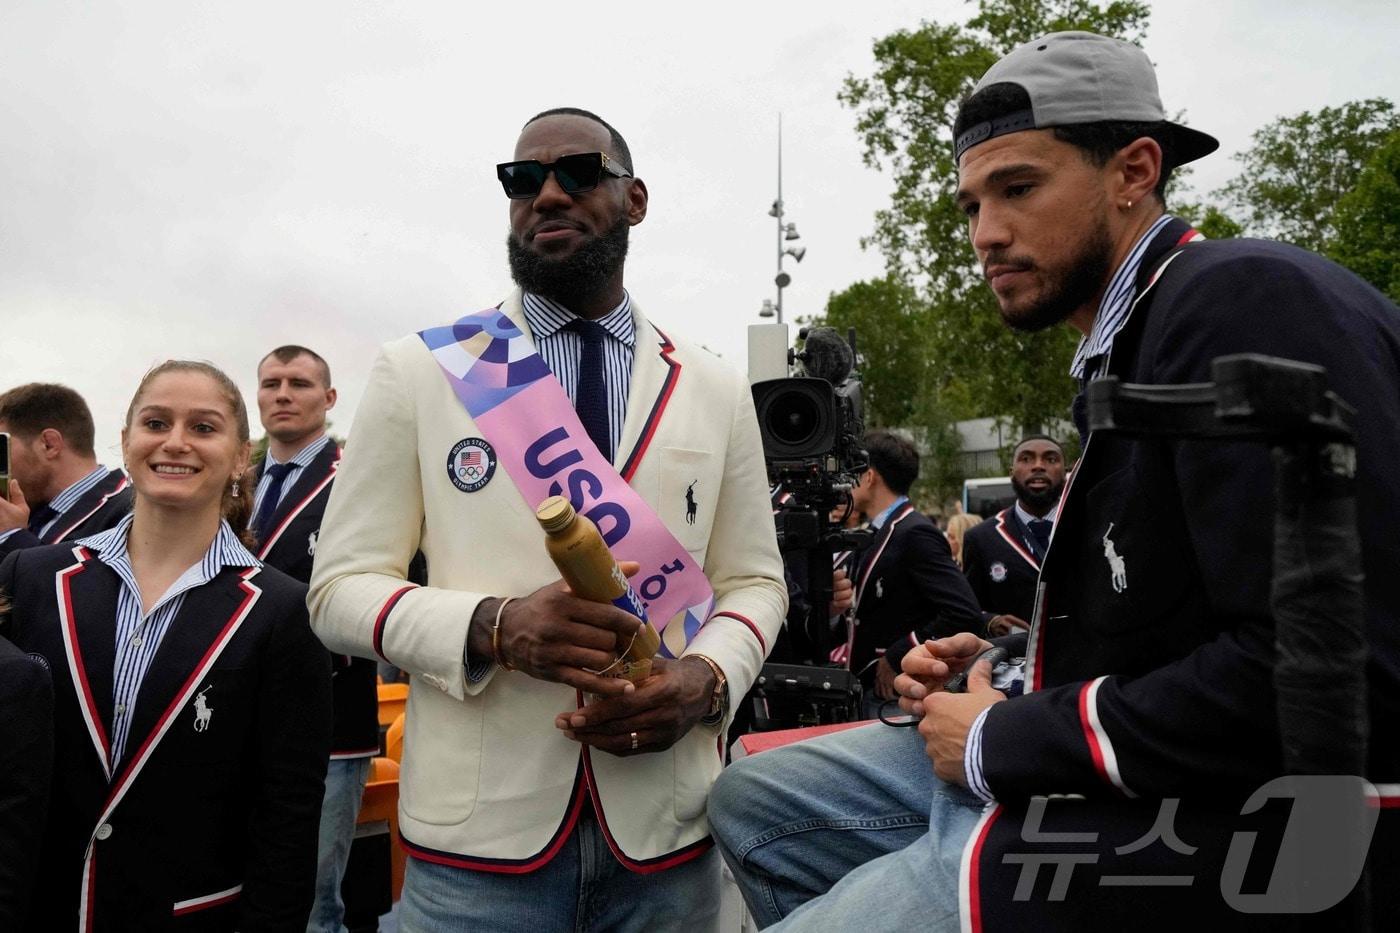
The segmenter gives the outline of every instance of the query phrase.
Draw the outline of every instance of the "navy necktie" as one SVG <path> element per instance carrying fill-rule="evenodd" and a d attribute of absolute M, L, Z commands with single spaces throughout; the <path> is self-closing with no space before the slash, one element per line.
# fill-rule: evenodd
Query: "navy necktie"
<path fill-rule="evenodd" d="M 45 525 L 58 516 L 59 512 L 46 503 L 30 511 L 27 527 L 30 532 L 38 536 Z"/>
<path fill-rule="evenodd" d="M 610 463 L 613 458 L 607 391 L 604 375 L 603 344 L 608 335 L 605 328 L 593 321 L 577 318 L 565 326 L 580 336 L 582 345 L 575 405 L 580 421 L 597 448 Z"/>
<path fill-rule="evenodd" d="M 1043 559 L 1049 545 L 1053 524 L 1049 519 L 1032 519 L 1028 524 L 1029 530 L 1037 546 L 1037 557 Z"/>
<path fill-rule="evenodd" d="M 295 464 L 287 463 L 271 464 L 266 471 L 271 480 L 253 523 L 255 535 L 260 543 L 265 543 L 273 529 L 273 518 L 281 498 L 282 489 L 289 473 L 296 468 Z"/>

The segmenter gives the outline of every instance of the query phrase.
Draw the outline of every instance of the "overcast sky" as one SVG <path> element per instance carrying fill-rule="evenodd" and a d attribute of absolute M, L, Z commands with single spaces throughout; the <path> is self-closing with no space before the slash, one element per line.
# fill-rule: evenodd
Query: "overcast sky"
<path fill-rule="evenodd" d="M 746 329 L 773 288 L 777 118 L 784 120 L 784 199 L 808 251 L 784 296 L 788 315 L 820 312 L 829 293 L 881 272 L 881 258 L 858 247 L 890 190 L 890 178 L 862 165 L 853 114 L 835 100 L 845 75 L 871 73 L 873 40 L 922 19 L 962 20 L 973 7 L 956 2 L 641 3 L 278 2 L 0 0 L 0 387 L 36 380 L 66 382 L 87 396 L 98 421 L 99 458 L 116 465 L 120 419 L 142 372 L 167 357 L 209 358 L 252 393 L 259 356 L 280 343 L 307 343 L 329 359 L 340 394 L 335 429 L 347 431 L 377 344 L 497 302 L 511 287 L 505 259 L 506 205 L 492 166 L 510 157 L 519 125 L 538 110 L 564 105 L 594 109 L 625 133 L 651 196 L 649 218 L 634 231 L 626 281 L 650 317 L 745 365 Z M 1392 0 L 1338 0 L 1304 9 L 1270 0 L 1176 0 L 1155 6 L 1145 48 L 1158 66 L 1165 106 L 1223 141 L 1222 152 L 1200 163 L 1193 183 L 1205 192 L 1228 180 L 1251 132 L 1278 116 L 1377 95 L 1400 99 L 1399 6 Z"/>

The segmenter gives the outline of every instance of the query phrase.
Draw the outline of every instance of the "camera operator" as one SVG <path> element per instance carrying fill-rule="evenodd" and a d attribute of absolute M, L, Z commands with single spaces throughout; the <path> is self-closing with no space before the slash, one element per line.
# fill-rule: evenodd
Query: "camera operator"
<path fill-rule="evenodd" d="M 853 620 L 849 625 L 846 642 L 834 651 L 832 659 L 846 662 L 851 670 L 859 673 L 864 689 L 864 714 L 875 719 L 882 702 L 895 699 L 894 680 L 905 652 L 927 639 L 983 629 L 982 617 L 971 588 L 954 562 L 946 538 L 931 521 L 914 508 L 907 495 L 919 473 L 919 454 L 911 442 L 887 431 L 871 431 L 863 438 L 870 464 L 851 494 L 854 508 L 870 517 L 876 536 L 854 565 Z M 844 590 L 838 577 L 833 590 Z"/>
<path fill-rule="evenodd" d="M 1278 928 L 1298 888 L 1273 896 L 1281 848 L 1316 878 L 1370 846 L 1374 929 L 1390 928 L 1400 910 L 1400 745 L 1393 740 L 1400 727 L 1400 521 L 1400 432 L 1400 311 L 1377 290 L 1335 264 L 1289 245 L 1244 239 L 1207 242 L 1164 208 L 1169 171 L 1217 149 L 1215 139 L 1166 120 L 1151 62 L 1135 44 L 1082 32 L 1063 32 L 1018 47 L 991 68 L 961 105 L 954 130 L 959 192 L 972 244 L 1008 325 L 1030 331 L 1068 322 L 1084 335 L 1072 372 L 1083 383 L 1103 375 L 1157 386 L 1208 382 L 1215 358 L 1249 351 L 1324 366 L 1332 391 L 1356 411 L 1355 478 L 1365 609 L 1366 670 L 1353 672 L 1369 695 L 1369 802 L 1375 836 L 1289 847 L 1295 820 L 1318 833 L 1317 814 L 1300 805 L 1260 810 L 1255 793 L 1282 775 L 1285 757 L 1275 683 L 1274 500 L 1270 454 L 1263 444 L 1095 435 L 1090 438 L 1060 510 L 1029 635 L 1009 636 L 1004 645 L 1027 658 L 1023 693 L 977 658 L 988 644 L 966 633 L 909 652 L 897 684 L 905 710 L 922 718 L 918 732 L 876 725 L 789 746 L 735 763 L 712 790 L 709 813 L 719 845 L 762 926 L 784 918 L 783 930 L 858 928 L 877 918 L 880 929 L 1083 929 Z M 1245 868 L 1271 877 L 1265 899 L 1243 902 Z M 1316 632 L 1317 651 L 1338 650 L 1338 639 L 1323 627 Z M 965 694 L 942 690 L 958 671 L 970 671 Z M 1030 871 L 1054 864 L 1051 890 Z M 1076 400 L 1075 419 L 1086 434 L 1085 407 Z M 1330 599 L 1316 591 L 1319 617 Z"/>

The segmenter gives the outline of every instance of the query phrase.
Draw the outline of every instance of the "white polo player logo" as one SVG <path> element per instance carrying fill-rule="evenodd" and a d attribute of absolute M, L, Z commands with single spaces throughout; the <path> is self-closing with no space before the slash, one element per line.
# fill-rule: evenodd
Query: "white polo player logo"
<path fill-rule="evenodd" d="M 194 724 L 194 730 L 201 733 L 207 730 L 212 717 L 212 709 L 205 700 L 204 694 L 212 688 L 212 683 L 195 697 L 195 708 L 196 716 Z"/>
<path fill-rule="evenodd" d="M 1104 547 L 1104 553 L 1110 568 L 1112 585 L 1115 593 L 1122 593 L 1127 589 L 1125 560 L 1117 552 L 1114 544 L 1108 536 L 1114 526 L 1111 522 L 1102 539 Z"/>
<path fill-rule="evenodd" d="M 317 537 L 318 533 L 316 531 L 312 531 L 308 538 L 308 555 L 314 557 L 317 549 Z"/>

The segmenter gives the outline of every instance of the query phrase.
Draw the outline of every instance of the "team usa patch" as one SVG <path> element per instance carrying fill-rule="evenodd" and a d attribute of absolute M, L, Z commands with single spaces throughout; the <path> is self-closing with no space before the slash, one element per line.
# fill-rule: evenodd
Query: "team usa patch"
<path fill-rule="evenodd" d="M 1008 573 L 1007 568 L 1004 563 L 997 561 L 991 564 L 989 570 L 990 576 L 993 581 L 999 583 L 1004 581 L 1007 577 Z"/>
<path fill-rule="evenodd" d="M 469 493 L 480 490 L 490 481 L 495 472 L 498 460 L 493 448 L 483 438 L 465 438 L 454 445 L 447 461 L 447 472 L 452 482 L 459 490 Z"/>

